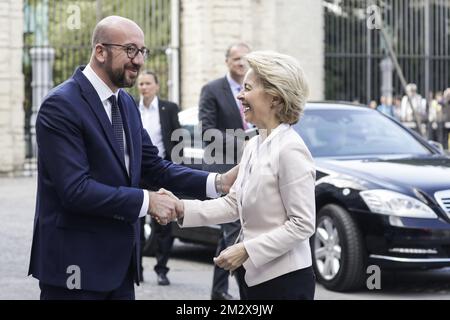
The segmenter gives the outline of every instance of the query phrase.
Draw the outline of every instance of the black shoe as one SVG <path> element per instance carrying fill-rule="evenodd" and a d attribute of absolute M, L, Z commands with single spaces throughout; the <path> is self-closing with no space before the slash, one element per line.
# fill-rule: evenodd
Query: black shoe
<path fill-rule="evenodd" d="M 213 292 L 211 295 L 211 300 L 234 300 L 233 296 L 225 292 Z"/>
<path fill-rule="evenodd" d="M 157 274 L 157 281 L 158 285 L 165 286 L 170 285 L 170 281 L 169 280 L 165 274 L 159 273 L 161 274 Z"/>

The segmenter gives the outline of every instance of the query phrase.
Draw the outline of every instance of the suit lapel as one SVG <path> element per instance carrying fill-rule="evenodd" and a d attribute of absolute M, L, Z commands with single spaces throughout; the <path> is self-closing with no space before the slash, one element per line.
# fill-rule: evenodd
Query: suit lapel
<path fill-rule="evenodd" d="M 242 128 L 243 128 L 241 115 L 239 111 L 237 104 L 236 106 L 236 101 L 234 97 L 230 86 L 225 76 L 223 79 L 222 91 L 223 89 L 223 94 L 225 97 L 226 104 L 227 108 L 227 111 L 233 115 L 236 119 L 238 119 L 241 124 Z"/>
<path fill-rule="evenodd" d="M 163 101 L 159 100 L 158 106 L 159 110 L 159 112 L 161 129 L 161 133 L 163 138 L 164 147 L 166 150 L 167 154 L 168 146 L 167 144 L 169 140 L 170 142 L 170 137 L 168 136 L 169 130 L 169 117 L 167 107 L 165 106 Z"/>
<path fill-rule="evenodd" d="M 124 158 L 116 141 L 114 137 L 111 122 L 108 117 L 105 110 L 103 105 L 97 93 L 91 84 L 83 74 L 81 68 L 78 68 L 74 74 L 74 78 L 79 84 L 82 90 L 82 94 L 91 109 L 95 115 L 101 126 L 105 135 L 110 146 L 113 150 L 117 160 L 120 162 L 126 173 L 126 167 L 124 162 Z M 127 121 L 124 120 L 124 126 Z"/>
<path fill-rule="evenodd" d="M 125 99 L 123 98 L 123 94 L 124 94 L 121 89 L 119 92 L 119 108 L 121 112 L 126 139 L 129 156 L 129 173 L 130 179 L 132 176 L 133 167 L 134 159 L 134 150 L 133 143 L 130 126 L 130 117 L 128 113 L 129 109 L 126 106 Z"/>

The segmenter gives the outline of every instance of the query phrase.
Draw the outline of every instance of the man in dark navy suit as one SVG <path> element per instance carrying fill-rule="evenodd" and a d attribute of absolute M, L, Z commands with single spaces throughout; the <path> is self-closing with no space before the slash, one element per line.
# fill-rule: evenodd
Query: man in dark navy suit
<path fill-rule="evenodd" d="M 138 188 L 141 181 L 156 188 L 162 187 L 196 197 L 214 196 L 228 189 L 235 177 L 236 169 L 221 176 L 178 166 L 158 156 L 158 151 L 142 126 L 139 111 L 131 96 L 119 88 L 132 87 L 149 51 L 144 47 L 144 34 L 137 24 L 130 20 L 116 16 L 110 16 L 99 22 L 94 30 L 92 40 L 93 51 L 88 65 L 77 69 L 72 77 L 51 91 L 42 104 L 36 122 L 36 134 L 38 146 L 38 184 L 36 210 L 29 273 L 39 280 L 41 299 L 135 299 L 134 282 L 139 282 L 139 218 L 151 213 L 161 224 L 166 224 L 176 215 L 175 204 L 168 196 Z"/>

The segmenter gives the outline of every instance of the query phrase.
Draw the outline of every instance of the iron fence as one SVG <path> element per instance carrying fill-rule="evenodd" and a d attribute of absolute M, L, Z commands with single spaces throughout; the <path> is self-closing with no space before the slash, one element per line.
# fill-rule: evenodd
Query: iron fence
<path fill-rule="evenodd" d="M 450 54 L 449 38 L 450 34 L 450 2 L 446 0 L 323 0 L 325 21 L 325 99 L 335 100 L 356 101 L 367 103 L 372 100 L 378 100 L 381 95 L 381 78 L 380 63 L 387 55 L 386 46 L 380 31 L 374 23 L 374 10 L 379 10 L 381 21 L 390 36 L 393 47 L 407 82 L 416 83 L 419 91 L 427 99 L 431 93 L 441 92 L 449 86 Z M 393 73 L 393 95 L 404 95 L 399 78 Z"/>
<path fill-rule="evenodd" d="M 24 0 L 24 38 L 23 69 L 25 81 L 25 98 L 24 102 L 25 118 L 26 157 L 31 161 L 35 159 L 33 119 L 41 101 L 43 95 L 49 88 L 57 85 L 71 76 L 77 66 L 88 63 L 91 52 L 91 34 L 94 27 L 101 18 L 110 15 L 120 15 L 131 19 L 139 24 L 144 32 L 146 45 L 151 51 L 150 57 L 143 68 L 150 69 L 156 72 L 160 79 L 160 95 L 166 99 L 168 95 L 169 63 L 166 51 L 170 46 L 171 40 L 171 0 L 136 0 L 132 1 L 120 0 Z M 132 95 L 137 96 L 137 89 L 132 87 L 128 90 Z"/>

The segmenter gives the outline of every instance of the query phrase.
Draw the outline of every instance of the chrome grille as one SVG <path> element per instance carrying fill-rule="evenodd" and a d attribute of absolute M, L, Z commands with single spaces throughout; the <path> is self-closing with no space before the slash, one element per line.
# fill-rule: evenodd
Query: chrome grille
<path fill-rule="evenodd" d="M 450 219 L 450 190 L 445 190 L 441 191 L 435 192 L 434 196 L 436 200 L 447 215 Z"/>

